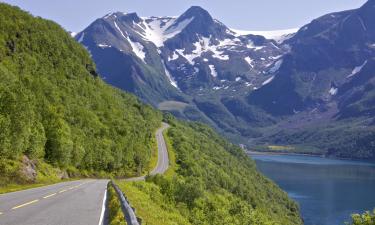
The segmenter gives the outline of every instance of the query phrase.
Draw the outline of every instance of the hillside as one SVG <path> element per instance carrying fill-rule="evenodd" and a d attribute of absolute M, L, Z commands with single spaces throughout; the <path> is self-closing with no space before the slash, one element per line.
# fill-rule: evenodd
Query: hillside
<path fill-rule="evenodd" d="M 16 8 L 0 3 L 0 76 L 2 80 L 0 87 L 0 126 L 2 131 L 0 138 L 0 187 L 15 183 L 22 184 L 37 183 L 44 179 L 91 176 L 95 177 L 112 175 L 122 177 L 133 175 L 147 170 L 152 151 L 154 131 L 160 126 L 162 119 L 161 113 L 148 106 L 141 103 L 133 96 L 116 89 L 104 83 L 97 74 L 88 52 L 55 23 L 34 17 Z M 176 155 L 172 163 L 175 175 L 149 178 L 149 182 L 139 184 L 161 186 L 159 195 L 154 191 L 144 204 L 151 206 L 161 204 L 165 198 L 163 209 L 176 207 L 183 221 L 189 221 L 193 224 L 210 224 L 214 221 L 227 222 L 234 224 L 301 224 L 298 207 L 288 196 L 269 180 L 256 171 L 254 162 L 239 148 L 227 142 L 210 129 L 202 125 L 185 123 L 176 120 L 168 115 L 164 119 L 174 127 L 168 133 Z M 163 188 L 174 187 L 169 191 Z M 207 219 L 203 213 L 211 216 Z"/>
<path fill-rule="evenodd" d="M 192 224 L 196 225 L 207 224 L 223 225 L 230 224 L 236 225 L 253 224 L 302 224 L 298 216 L 299 212 L 298 207 L 294 202 L 290 201 L 285 193 L 279 192 L 277 187 L 268 179 L 256 171 L 255 164 L 239 147 L 229 143 L 205 125 L 190 123 L 183 123 L 167 116 L 166 120 L 172 126 L 165 135 L 169 143 L 169 149 L 172 153 L 176 163 L 172 163 L 171 167 L 165 176 L 149 177 L 146 183 L 134 183 L 122 182 L 121 186 L 144 223 L 152 225 L 158 225 L 162 219 L 164 225 L 177 224 Z M 146 204 L 151 199 L 153 204 Z"/>
<path fill-rule="evenodd" d="M 193 6 L 177 17 L 141 17 L 135 13 L 114 12 L 96 20 L 76 36 L 77 40 L 91 52 L 105 81 L 115 86 L 133 93 L 146 102 L 164 111 L 169 111 L 179 118 L 206 123 L 234 142 L 248 147 L 269 150 L 269 146 L 276 145 L 299 152 L 306 152 L 331 156 L 362 159 L 375 159 L 374 140 L 374 85 L 375 29 L 372 22 L 375 14 L 374 0 L 370 0 L 358 9 L 327 14 L 296 30 L 265 32 L 240 31 L 231 29 L 211 16 L 208 12 L 200 7 Z"/>
<path fill-rule="evenodd" d="M 36 180 L 35 176 L 28 177 L 18 176 L 17 172 L 21 166 L 22 156 L 27 156 L 34 164 L 42 166 L 42 162 L 64 169 L 74 173 L 77 169 L 84 174 L 93 174 L 101 171 L 121 176 L 139 173 L 147 168 L 153 146 L 152 138 L 154 132 L 161 122 L 161 114 L 150 107 L 138 101 L 134 96 L 115 89 L 104 83 L 98 76 L 95 70 L 95 66 L 86 50 L 78 44 L 61 27 L 54 23 L 40 18 L 35 18 L 15 8 L 1 3 L 0 8 L 0 76 L 2 81 L 0 85 L 0 156 L 1 185 L 9 182 Z"/>

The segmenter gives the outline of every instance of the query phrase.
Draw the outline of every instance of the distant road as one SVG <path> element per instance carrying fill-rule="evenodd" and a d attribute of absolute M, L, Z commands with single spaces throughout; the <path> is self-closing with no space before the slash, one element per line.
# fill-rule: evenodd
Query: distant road
<path fill-rule="evenodd" d="M 165 140 L 164 139 L 163 132 L 170 127 L 167 123 L 162 123 L 162 127 L 157 130 L 156 133 L 156 137 L 158 149 L 158 160 L 157 165 L 150 173 L 150 175 L 163 174 L 166 172 L 169 166 L 169 160 L 168 151 Z M 138 181 L 145 180 L 145 176 L 140 176 L 142 177 L 129 178 L 128 181 Z"/>
<path fill-rule="evenodd" d="M 0 225 L 99 225 L 102 219 L 103 211 L 103 202 L 106 191 L 108 180 L 80 180 L 78 181 L 66 182 L 53 185 L 0 195 Z"/>

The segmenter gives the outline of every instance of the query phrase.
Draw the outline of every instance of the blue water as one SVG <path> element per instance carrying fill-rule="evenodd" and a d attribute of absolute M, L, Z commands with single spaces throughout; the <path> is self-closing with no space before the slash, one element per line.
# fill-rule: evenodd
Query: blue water
<path fill-rule="evenodd" d="M 306 225 L 341 225 L 350 220 L 350 214 L 375 209 L 375 164 L 364 162 L 344 160 L 329 159 L 311 156 L 291 155 L 272 155 L 266 154 L 258 155 L 250 155 L 256 161 L 257 167 L 260 171 L 279 185 L 288 195 L 299 203 L 302 216 Z"/>

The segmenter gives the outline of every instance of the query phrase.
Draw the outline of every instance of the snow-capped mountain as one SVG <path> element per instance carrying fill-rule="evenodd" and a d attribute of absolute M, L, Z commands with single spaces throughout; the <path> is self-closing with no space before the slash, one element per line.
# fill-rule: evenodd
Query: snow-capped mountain
<path fill-rule="evenodd" d="M 280 65 L 280 58 L 289 50 L 287 45 L 281 45 L 280 37 L 287 38 L 282 31 L 279 35 L 268 33 L 273 38 L 278 40 L 267 39 L 262 36 L 229 29 L 219 21 L 212 18 L 208 12 L 199 7 L 192 7 L 179 17 L 140 17 L 136 14 L 111 13 L 97 20 L 82 32 L 76 35 L 76 39 L 84 45 L 91 51 L 94 58 L 104 58 L 99 55 L 116 50 L 136 61 L 140 66 L 157 68 L 159 78 L 163 76 L 176 89 L 188 93 L 195 93 L 203 88 L 211 88 L 212 90 L 231 89 L 232 83 L 241 82 L 243 86 L 255 89 L 260 87 Z M 109 82 L 121 88 L 129 89 L 121 85 L 119 81 L 114 78 L 113 74 L 103 69 L 102 61 L 97 60 L 99 70 Z M 111 59 L 107 63 L 112 64 Z"/>
<path fill-rule="evenodd" d="M 350 140 L 349 136 L 364 129 L 368 135 L 375 135 L 375 110 L 374 106 L 375 86 L 375 33 L 375 0 L 371 0 L 359 9 L 329 14 L 315 20 L 299 29 L 272 31 L 244 31 L 230 28 L 214 18 L 205 10 L 199 7 L 192 7 L 178 17 L 140 17 L 135 13 L 111 13 L 95 21 L 83 31 L 75 36 L 91 53 L 103 78 L 112 85 L 134 93 L 145 101 L 185 119 L 202 121 L 210 124 L 236 142 L 249 145 L 262 144 L 269 142 L 278 144 L 305 145 L 321 148 L 332 154 L 345 156 L 345 145 L 327 145 L 335 141 L 323 143 L 322 138 L 330 138 L 334 140 Z M 301 138 L 316 130 L 312 139 L 306 140 Z M 356 145 L 365 137 L 358 135 Z M 331 128 L 341 127 L 338 131 Z"/>
<path fill-rule="evenodd" d="M 343 103 L 341 98 L 347 88 L 341 88 L 351 86 L 350 91 L 354 90 L 353 83 L 357 78 L 359 74 L 369 67 L 375 56 L 375 50 L 374 46 L 375 40 L 375 1 L 371 0 L 359 9 L 329 14 L 319 18 L 304 26 L 290 39 L 284 42 L 293 47 L 290 52 L 284 59 L 283 65 L 276 75 L 273 83 L 263 89 L 253 93 L 249 101 L 260 105 L 265 109 L 273 114 L 293 114 L 294 111 L 301 111 L 323 105 L 327 102 L 339 101 L 339 107 L 342 111 Z M 289 100 L 287 106 L 284 100 L 287 95 Z M 363 83 L 369 85 L 369 81 Z"/>

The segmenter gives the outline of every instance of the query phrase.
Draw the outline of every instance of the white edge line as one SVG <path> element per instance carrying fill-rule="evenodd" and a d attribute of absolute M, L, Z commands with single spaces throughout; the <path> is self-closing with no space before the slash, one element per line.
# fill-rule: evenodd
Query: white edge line
<path fill-rule="evenodd" d="M 104 193 L 103 201 L 102 204 L 102 208 L 100 217 L 99 221 L 99 225 L 103 225 L 103 221 L 105 210 L 105 206 L 107 195 L 107 188 Z"/>

